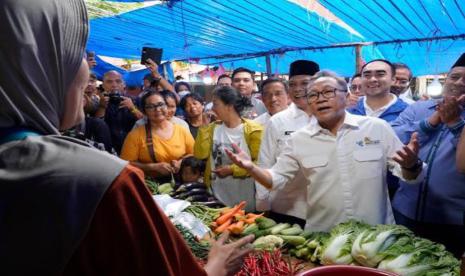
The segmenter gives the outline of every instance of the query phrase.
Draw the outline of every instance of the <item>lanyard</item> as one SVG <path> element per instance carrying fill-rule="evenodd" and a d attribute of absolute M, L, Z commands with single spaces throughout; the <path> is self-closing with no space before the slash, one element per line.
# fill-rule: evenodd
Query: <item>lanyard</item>
<path fill-rule="evenodd" d="M 444 125 L 440 130 L 440 132 L 436 138 L 436 139 L 429 151 L 427 157 L 425 161 L 428 164 L 427 171 L 424 181 L 421 183 L 417 200 L 416 213 L 415 217 L 417 221 L 422 221 L 424 217 L 424 212 L 428 190 L 428 187 L 434 160 L 438 149 L 446 130 Z"/>

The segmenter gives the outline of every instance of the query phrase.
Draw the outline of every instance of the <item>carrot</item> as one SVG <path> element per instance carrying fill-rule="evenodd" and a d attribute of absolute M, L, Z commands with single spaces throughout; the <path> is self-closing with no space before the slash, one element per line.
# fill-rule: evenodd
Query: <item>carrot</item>
<path fill-rule="evenodd" d="M 258 214 L 256 214 L 250 213 L 246 215 L 246 219 L 242 220 L 247 224 L 251 224 L 254 223 L 256 219 L 263 216 L 265 214 L 263 213 L 256 215 Z"/>
<path fill-rule="evenodd" d="M 237 205 L 233 208 L 227 213 L 224 214 L 218 218 L 217 218 L 216 222 L 218 225 L 222 225 L 224 223 L 229 219 L 233 217 L 238 211 L 244 207 L 245 207 L 246 203 L 247 202 L 243 201 Z"/>
<path fill-rule="evenodd" d="M 229 226 L 228 229 L 228 230 L 232 232 L 231 233 L 235 234 L 239 235 L 238 234 L 242 233 L 244 226 L 244 222 L 242 221 L 240 221 L 236 223 Z"/>
<path fill-rule="evenodd" d="M 261 217 L 265 214 L 264 213 L 256 214 L 252 213 L 248 213 L 246 216 L 247 218 L 254 217 L 256 218 Z"/>
<path fill-rule="evenodd" d="M 230 226 L 232 222 L 232 218 L 229 218 L 229 219 L 215 229 L 216 234 L 217 233 L 221 233 L 225 231 Z"/>
<path fill-rule="evenodd" d="M 225 208 L 222 208 L 220 212 L 221 214 L 222 215 L 230 212 L 233 208 L 227 207 L 223 207 Z"/>

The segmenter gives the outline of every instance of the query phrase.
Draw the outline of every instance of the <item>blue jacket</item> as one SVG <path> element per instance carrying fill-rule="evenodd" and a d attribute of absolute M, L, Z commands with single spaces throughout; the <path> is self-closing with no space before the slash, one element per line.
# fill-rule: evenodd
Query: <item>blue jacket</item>
<path fill-rule="evenodd" d="M 409 105 L 402 100 L 398 98 L 396 102 L 386 110 L 379 116 L 379 118 L 388 122 L 394 121 L 399 115 L 400 113 L 406 109 Z M 360 98 L 355 107 L 348 109 L 348 112 L 353 113 L 351 114 L 366 116 L 366 113 L 364 105 L 364 98 Z"/>
<path fill-rule="evenodd" d="M 419 185 L 408 184 L 401 181 L 393 201 L 393 208 L 411 219 L 431 223 L 462 225 L 465 214 L 465 174 L 458 172 L 456 165 L 456 147 L 462 130 L 465 124 L 463 120 L 454 126 L 448 127 L 442 124 L 434 128 L 430 126 L 427 120 L 435 111 L 436 102 L 432 100 L 417 102 L 409 106 L 391 125 L 400 139 L 404 144 L 408 143 L 413 132 L 417 132 L 420 146 L 419 156 L 424 162 L 428 162 L 429 172 L 427 177 L 429 181 L 425 181 Z M 434 149 L 437 148 L 432 161 L 427 159 Z M 462 111 L 462 118 L 465 118 L 465 111 Z M 419 203 L 419 194 L 423 195 Z"/>

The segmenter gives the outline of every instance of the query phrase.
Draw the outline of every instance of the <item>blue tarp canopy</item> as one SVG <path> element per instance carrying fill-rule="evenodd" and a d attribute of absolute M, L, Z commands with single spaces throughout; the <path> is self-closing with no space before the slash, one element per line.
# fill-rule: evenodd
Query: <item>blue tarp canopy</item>
<path fill-rule="evenodd" d="M 409 65 L 416 75 L 431 74 L 447 71 L 456 58 L 465 50 L 465 20 L 464 11 L 457 0 L 322 0 L 318 2 L 350 27 L 346 28 L 332 22 L 310 9 L 312 1 L 296 0 L 236 0 L 232 1 L 210 0 L 168 1 L 111 17 L 92 19 L 88 48 L 100 55 L 124 58 L 138 59 L 143 46 L 163 48 L 163 60 L 182 60 L 212 65 L 220 63 L 227 69 L 243 66 L 262 72 L 266 71 L 265 55 L 270 56 L 271 73 L 286 73 L 290 62 L 297 59 L 310 59 L 319 63 L 321 68 L 328 68 L 346 76 L 352 75 L 355 70 L 355 43 L 365 43 L 360 54 L 365 61 L 377 58 L 385 58 L 395 62 L 401 61 Z M 117 2 L 144 2 L 127 0 Z"/>

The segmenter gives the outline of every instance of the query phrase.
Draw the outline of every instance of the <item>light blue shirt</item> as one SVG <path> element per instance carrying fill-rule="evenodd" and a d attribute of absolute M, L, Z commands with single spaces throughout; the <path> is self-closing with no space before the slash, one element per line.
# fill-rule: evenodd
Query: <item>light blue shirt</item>
<path fill-rule="evenodd" d="M 393 201 L 393 208 L 409 218 L 419 221 L 433 223 L 463 225 L 465 213 L 465 174 L 458 172 L 456 165 L 456 148 L 460 134 L 465 124 L 463 120 L 452 127 L 441 124 L 434 128 L 428 123 L 428 118 L 435 112 L 436 100 L 416 102 L 403 111 L 396 120 L 391 123 L 396 133 L 404 144 L 408 143 L 413 132 L 418 132 L 420 147 L 419 157 L 428 164 L 429 172 L 421 185 L 410 185 L 401 181 Z M 432 160 L 428 160 L 428 156 L 432 153 L 436 143 L 437 149 Z M 465 118 L 465 110 L 461 116 Z"/>

